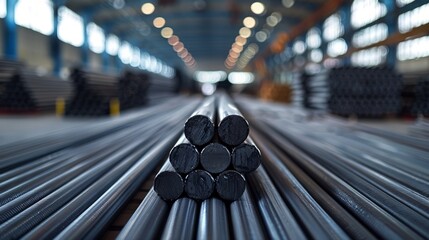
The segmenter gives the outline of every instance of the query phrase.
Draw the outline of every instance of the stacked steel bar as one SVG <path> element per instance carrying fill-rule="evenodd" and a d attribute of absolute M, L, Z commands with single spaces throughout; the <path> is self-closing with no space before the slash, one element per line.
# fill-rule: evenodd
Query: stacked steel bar
<path fill-rule="evenodd" d="M 74 84 L 74 95 L 70 102 L 67 103 L 66 115 L 83 116 L 109 115 L 109 105 L 111 100 L 118 97 L 118 82 L 119 76 L 112 74 L 98 73 L 77 68 L 72 71 L 71 77 Z"/>
<path fill-rule="evenodd" d="M 75 68 L 72 72 L 71 77 L 73 80 L 75 92 L 71 101 L 67 103 L 67 110 L 65 114 L 75 116 L 90 116 L 109 115 L 109 108 L 111 100 L 118 99 L 121 109 L 127 109 L 142 106 L 149 102 L 153 104 L 159 103 L 175 96 L 174 91 L 174 83 L 172 79 L 168 79 L 157 76 L 147 74 L 143 72 L 126 71 L 120 76 L 110 73 L 102 73 Z"/>
<path fill-rule="evenodd" d="M 0 59 L 0 108 L 4 108 L 4 100 L 6 92 L 6 83 L 9 82 L 12 76 L 23 67 L 22 63 L 16 61 L 4 59 Z"/>
<path fill-rule="evenodd" d="M 158 174 L 154 182 L 154 190 L 163 200 L 173 201 L 179 198 L 184 191 L 187 197 L 197 200 L 205 200 L 210 198 L 215 191 L 217 196 L 226 201 L 234 201 L 240 198 L 245 189 L 245 179 L 243 175 L 251 172 L 257 169 L 260 163 L 260 153 L 248 136 L 249 130 L 249 125 L 229 98 L 224 94 L 210 97 L 205 100 L 202 105 L 187 121 L 184 128 L 184 135 L 177 143 L 170 153 L 169 159 L 171 166 Z M 215 134 L 215 124 L 217 118 L 218 120 L 217 134 Z M 218 98 L 218 106 L 216 112 L 216 98 Z"/>
<path fill-rule="evenodd" d="M 106 133 L 90 139 L 83 139 L 78 142 L 69 142 L 67 146 L 37 158 L 40 153 L 29 155 L 24 160 L 17 163 L 12 163 L 0 157 L 0 162 L 4 163 L 0 169 L 0 234 L 3 239 L 11 239 L 24 238 L 28 239 L 77 238 L 93 238 L 99 235 L 112 218 L 141 184 L 151 173 L 165 156 L 168 150 L 177 138 L 180 131 L 176 121 L 184 121 L 195 108 L 198 101 L 177 98 L 168 103 L 144 110 L 119 119 L 106 122 L 99 130 Z M 85 135 L 88 129 L 72 129 L 78 135 Z M 12 155 L 20 153 L 21 148 L 1 150 L 10 150 Z M 38 139 L 34 139 L 34 145 L 38 144 Z M 63 138 L 74 137 L 65 134 Z"/>
<path fill-rule="evenodd" d="M 150 83 L 149 82 L 149 75 L 141 72 L 126 71 L 119 79 L 118 88 L 118 96 L 120 103 L 121 109 L 127 109 L 139 106 L 143 106 L 148 102 L 147 95 Z"/>
<path fill-rule="evenodd" d="M 0 103 L 0 109 L 10 112 L 29 111 L 54 111 L 57 99 L 60 98 L 66 100 L 70 98 L 72 94 L 72 87 L 70 82 L 62 80 L 60 78 L 48 75 L 40 75 L 36 72 L 32 70 L 21 68 L 19 68 L 20 64 L 9 64 L 1 65 L 5 63 L 0 61 L 0 89 L 1 98 Z"/>
<path fill-rule="evenodd" d="M 401 108 L 401 103 L 400 99 L 402 86 L 402 78 L 392 68 L 385 67 L 361 68 L 357 67 L 340 67 L 331 69 L 329 75 L 329 85 L 330 95 L 328 103 L 331 112 L 343 116 L 354 115 L 366 117 L 379 117 L 388 114 L 395 114 L 399 112 Z"/>
<path fill-rule="evenodd" d="M 429 79 L 426 75 L 426 77 L 422 77 L 417 84 L 414 89 L 415 93 L 415 101 L 412 108 L 412 112 L 414 115 L 418 115 L 429 116 Z"/>
<path fill-rule="evenodd" d="M 429 223 L 428 213 L 429 209 L 427 167 L 428 143 L 423 141 L 408 142 L 408 136 L 403 136 L 408 145 L 401 144 L 386 138 L 379 137 L 379 132 L 373 134 L 370 129 L 364 132 L 350 128 L 349 124 L 330 117 L 314 119 L 308 112 L 265 104 L 242 99 L 239 105 L 249 114 L 248 118 L 257 131 L 252 134 L 263 154 L 263 165 L 270 175 L 283 197 L 307 234 L 313 238 L 346 238 L 346 236 L 363 239 L 383 238 L 387 239 L 398 238 L 424 239 L 428 237 L 429 233 L 426 227 Z M 276 117 L 266 117 L 269 111 L 277 112 Z"/>

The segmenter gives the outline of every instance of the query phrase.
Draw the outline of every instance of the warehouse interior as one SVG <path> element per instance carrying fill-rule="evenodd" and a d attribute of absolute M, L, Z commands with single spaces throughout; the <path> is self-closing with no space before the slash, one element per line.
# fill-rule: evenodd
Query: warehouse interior
<path fill-rule="evenodd" d="M 307 239 L 429 239 L 429 2 L 425 0 L 130 0 L 0 0 L 0 239 Z"/>

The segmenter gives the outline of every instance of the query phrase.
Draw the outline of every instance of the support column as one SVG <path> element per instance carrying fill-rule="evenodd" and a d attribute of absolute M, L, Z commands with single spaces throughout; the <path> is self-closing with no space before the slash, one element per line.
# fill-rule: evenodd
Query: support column
<path fill-rule="evenodd" d="M 58 37 L 58 11 L 59 7 L 58 5 L 54 5 L 54 10 L 53 8 L 54 14 L 54 30 L 51 36 L 50 37 L 50 53 L 53 63 L 53 71 L 58 77 L 60 74 L 62 66 L 61 49 L 61 43 Z"/>
<path fill-rule="evenodd" d="M 388 36 L 390 36 L 398 32 L 398 25 L 397 21 L 398 17 L 398 13 L 396 4 L 395 0 L 385 0 L 385 4 L 387 9 L 386 19 L 386 23 L 388 27 Z M 387 46 L 388 52 L 386 58 L 386 65 L 390 66 L 391 67 L 395 67 L 396 65 L 396 60 L 397 44 L 395 44 Z"/>
<path fill-rule="evenodd" d="M 17 27 L 15 23 L 15 8 L 17 0 L 6 0 L 6 4 L 7 14 L 5 18 L 4 26 L 5 30 L 4 39 L 4 52 L 6 57 L 12 59 L 17 59 L 18 57 L 18 46 L 17 31 Z"/>
<path fill-rule="evenodd" d="M 84 28 L 83 39 L 83 44 L 80 49 L 81 49 L 81 53 L 82 65 L 84 68 L 89 66 L 89 54 L 90 54 L 88 37 L 87 26 L 89 22 L 89 14 L 87 13 L 82 13 L 81 18 L 82 16 Z"/>

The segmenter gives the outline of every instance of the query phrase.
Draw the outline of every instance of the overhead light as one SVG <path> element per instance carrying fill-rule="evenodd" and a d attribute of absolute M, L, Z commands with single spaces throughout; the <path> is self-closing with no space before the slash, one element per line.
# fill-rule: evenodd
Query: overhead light
<path fill-rule="evenodd" d="M 256 20 L 252 17 L 246 17 L 245 19 L 244 17 L 243 24 L 244 26 L 250 29 L 251 28 L 255 27 L 256 23 Z"/>
<path fill-rule="evenodd" d="M 141 8 L 142 13 L 147 14 L 145 15 L 149 15 L 153 13 L 155 9 L 155 6 L 151 3 L 144 3 Z"/>
<path fill-rule="evenodd" d="M 184 44 L 180 42 L 178 43 L 177 44 L 173 46 L 173 49 L 177 52 L 181 52 L 184 48 Z"/>
<path fill-rule="evenodd" d="M 289 8 L 293 6 L 295 2 L 294 0 L 282 0 L 282 3 L 284 7 Z"/>
<path fill-rule="evenodd" d="M 173 29 L 169 27 L 164 27 L 161 31 L 161 36 L 168 39 L 169 38 L 173 35 Z"/>
<path fill-rule="evenodd" d="M 161 17 L 158 17 L 153 20 L 153 25 L 157 28 L 162 28 L 165 24 L 166 23 L 165 19 Z"/>
<path fill-rule="evenodd" d="M 232 51 L 239 53 L 243 50 L 243 46 L 241 46 L 236 43 L 234 43 L 231 48 Z"/>
<path fill-rule="evenodd" d="M 168 43 L 172 46 L 173 46 L 179 43 L 179 38 L 177 36 L 173 35 L 168 39 Z"/>
<path fill-rule="evenodd" d="M 241 36 L 237 36 L 235 40 L 235 43 L 242 46 L 246 44 L 247 43 L 247 39 Z"/>
<path fill-rule="evenodd" d="M 264 4 L 263 4 L 260 2 L 254 2 L 251 6 L 251 11 L 254 13 L 259 15 L 264 13 L 265 12 L 265 8 Z"/>
<path fill-rule="evenodd" d="M 250 29 L 246 27 L 242 27 L 239 31 L 240 36 L 244 38 L 246 38 L 250 37 L 251 33 L 251 30 Z"/>
<path fill-rule="evenodd" d="M 266 22 L 268 26 L 273 27 L 277 25 L 278 23 L 278 19 L 275 17 L 271 15 L 267 17 Z"/>
<path fill-rule="evenodd" d="M 255 35 L 256 40 L 259 42 L 265 42 L 267 40 L 268 36 L 266 32 L 262 31 L 258 31 Z"/>
<path fill-rule="evenodd" d="M 240 54 L 236 52 L 235 52 L 232 50 L 230 50 L 229 55 L 230 56 L 234 58 L 238 58 Z"/>

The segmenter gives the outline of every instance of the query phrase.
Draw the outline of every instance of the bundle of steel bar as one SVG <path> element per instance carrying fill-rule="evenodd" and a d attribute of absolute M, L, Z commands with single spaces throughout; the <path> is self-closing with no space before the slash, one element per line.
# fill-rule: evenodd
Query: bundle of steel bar
<path fill-rule="evenodd" d="M 128 109 L 144 105 L 148 102 L 147 93 L 150 85 L 149 80 L 149 75 L 142 72 L 127 71 L 122 74 L 119 80 L 118 87 L 118 96 L 120 104 L 121 109 Z"/>
<path fill-rule="evenodd" d="M 300 74 L 295 74 L 293 81 L 293 97 L 294 105 L 310 109 L 327 110 L 328 108 L 327 103 L 329 96 L 328 76 L 329 72 L 325 70 L 324 71 L 313 74 L 304 73 Z"/>
<path fill-rule="evenodd" d="M 170 79 L 166 79 L 156 76 L 147 74 L 143 72 L 129 71 L 125 71 L 121 76 L 110 73 L 102 73 L 75 68 L 72 72 L 71 77 L 73 80 L 75 91 L 72 99 L 67 104 L 66 114 L 74 116 L 88 116 L 109 115 L 109 108 L 111 100 L 117 99 L 121 109 L 127 109 L 142 106 L 151 101 L 158 103 L 169 98 L 174 97 L 174 82 Z"/>
<path fill-rule="evenodd" d="M 426 77 L 422 77 L 414 88 L 415 97 L 415 101 L 412 107 L 412 112 L 414 115 L 418 115 L 429 116 L 429 77 L 425 76 Z"/>
<path fill-rule="evenodd" d="M 421 138 L 422 140 L 425 139 L 429 139 L 429 121 L 428 119 L 420 118 L 416 120 L 416 121 L 410 128 L 409 126 L 409 131 L 410 135 Z"/>
<path fill-rule="evenodd" d="M 401 103 L 402 77 L 392 69 L 387 67 L 374 67 L 370 68 L 352 67 L 341 67 L 331 69 L 329 73 L 329 90 L 330 94 L 328 102 L 329 109 L 332 113 L 345 116 L 354 115 L 366 117 L 376 117 L 383 116 L 387 114 L 397 114 L 401 109 Z"/>
<path fill-rule="evenodd" d="M 86 116 L 109 115 L 109 104 L 112 99 L 118 98 L 118 84 L 119 76 L 115 74 L 98 73 L 77 68 L 72 71 L 71 78 L 73 81 L 75 92 L 72 99 L 66 104 L 66 115 L 79 116 Z"/>
<path fill-rule="evenodd" d="M 154 190 L 163 200 L 174 201 L 184 195 L 195 200 L 205 200 L 215 195 L 226 201 L 234 201 L 240 198 L 245 190 L 245 179 L 243 175 L 256 170 L 260 164 L 260 152 L 249 137 L 248 139 L 249 127 L 247 122 L 225 93 L 207 98 L 185 123 L 183 136 L 179 140 L 171 151 L 169 156 L 170 166 L 159 173 L 154 180 Z M 216 100 L 218 100 L 218 105 L 216 108 Z M 217 119 L 219 123 L 215 128 Z"/>
<path fill-rule="evenodd" d="M 46 154 L 28 155 L 25 161 L 15 164 L 11 163 L 6 167 L 1 167 L 0 182 L 0 235 L 2 239 L 51 239 L 55 237 L 64 239 L 93 238 L 99 235 L 113 217 L 142 183 L 165 158 L 166 154 L 176 140 L 181 130 L 176 121 L 184 121 L 194 110 L 200 100 L 177 98 L 165 104 L 139 111 L 123 119 L 106 123 L 103 130 L 109 132 L 89 139 L 81 139 L 77 142 L 70 142 L 61 148 Z M 73 129 L 77 135 L 85 133 L 88 129 Z M 20 154 L 20 147 L 13 150 L 7 155 Z M 36 147 L 38 139 L 33 139 Z M 74 137 L 65 134 L 64 138 Z M 29 145 L 30 139 L 24 145 Z M 2 157 L 0 162 L 5 163 Z M 32 149 L 37 152 L 37 148 Z"/>
<path fill-rule="evenodd" d="M 60 98 L 66 100 L 70 98 L 73 90 L 70 82 L 62 80 L 60 78 L 48 75 L 39 75 L 36 71 L 22 68 L 18 68 L 16 64 L 7 65 L 6 69 L 1 66 L 2 62 L 0 62 L 0 71 L 2 71 L 0 78 L 3 80 L 0 80 L 2 89 L 1 92 L 0 109 L 8 112 L 49 111 L 54 111 L 57 99 Z"/>
<path fill-rule="evenodd" d="M 251 135 L 262 152 L 264 169 L 268 172 L 283 200 L 287 205 L 306 236 L 312 238 L 342 239 L 346 238 L 371 239 L 378 238 L 391 239 L 395 238 L 410 239 L 423 239 L 429 236 L 428 226 L 429 222 L 429 190 L 428 167 L 429 145 L 427 141 L 419 141 L 415 139 L 413 145 L 409 136 L 403 135 L 406 140 L 402 143 L 386 135 L 382 137 L 379 132 L 372 133 L 371 129 L 359 130 L 345 122 L 329 116 L 315 116 L 311 113 L 284 106 L 280 107 L 247 99 L 239 98 L 238 103 L 256 131 L 252 131 Z M 266 226 L 271 237 L 276 238 L 272 233 L 279 227 L 278 223 L 271 225 L 267 221 Z M 249 181 L 259 201 L 258 193 L 253 184 L 259 184 L 255 181 Z M 259 208 L 264 218 L 267 207 L 263 205 Z"/>

